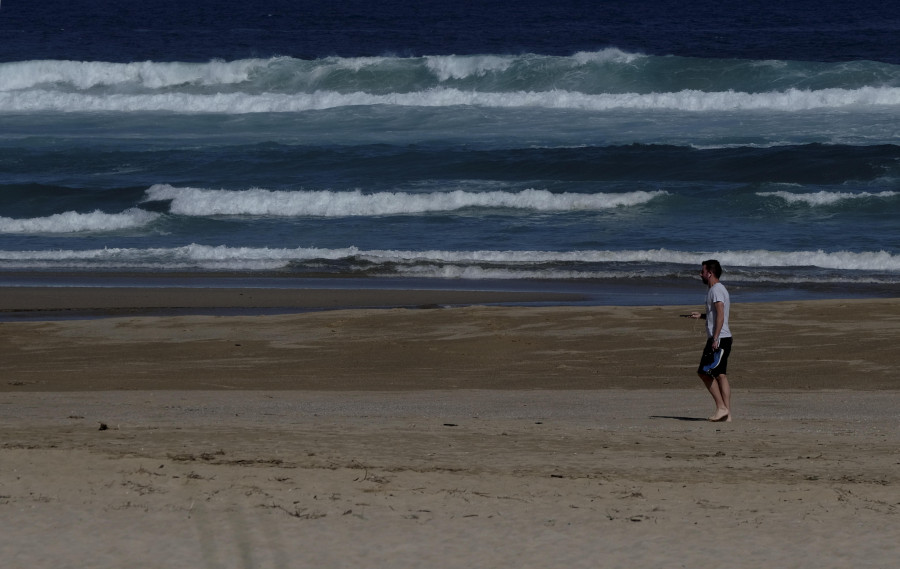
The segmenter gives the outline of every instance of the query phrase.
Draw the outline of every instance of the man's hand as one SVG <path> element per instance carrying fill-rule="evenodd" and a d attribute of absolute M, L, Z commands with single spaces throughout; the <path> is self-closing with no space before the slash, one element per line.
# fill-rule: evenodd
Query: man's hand
<path fill-rule="evenodd" d="M 681 317 L 697 319 L 704 318 L 704 314 L 694 311 L 689 314 L 682 314 L 680 315 Z"/>

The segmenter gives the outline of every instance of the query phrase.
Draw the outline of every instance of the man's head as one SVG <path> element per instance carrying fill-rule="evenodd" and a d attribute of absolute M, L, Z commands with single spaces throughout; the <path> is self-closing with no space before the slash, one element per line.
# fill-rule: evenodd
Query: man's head
<path fill-rule="evenodd" d="M 709 284 L 710 276 L 714 276 L 717 282 L 720 278 L 722 273 L 722 269 L 720 264 L 717 260 L 711 259 L 703 262 L 701 269 L 701 277 L 704 283 L 705 284 Z"/>

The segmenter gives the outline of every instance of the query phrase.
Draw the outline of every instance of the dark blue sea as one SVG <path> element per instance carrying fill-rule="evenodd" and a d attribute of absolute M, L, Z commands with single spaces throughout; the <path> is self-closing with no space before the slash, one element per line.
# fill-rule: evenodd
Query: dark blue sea
<path fill-rule="evenodd" d="M 209 283 L 272 286 L 437 287 L 588 292 L 597 303 L 647 304 L 698 300 L 700 261 L 717 258 L 736 301 L 896 295 L 900 292 L 900 4 L 881 2 L 532 1 L 506 2 L 235 0 L 65 1 L 3 0 L 0 6 L 0 285 L 128 282 L 185 283 L 188 275 Z"/>

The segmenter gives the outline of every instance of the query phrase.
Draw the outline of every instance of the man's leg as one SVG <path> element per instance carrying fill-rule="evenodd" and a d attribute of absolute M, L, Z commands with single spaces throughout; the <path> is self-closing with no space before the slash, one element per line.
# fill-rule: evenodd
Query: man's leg
<path fill-rule="evenodd" d="M 716 405 L 716 412 L 713 416 L 709 417 L 709 421 L 720 421 L 729 419 L 729 410 L 724 396 L 720 387 L 720 382 L 711 376 L 703 373 L 698 373 L 712 396 Z M 727 382 L 727 377 L 725 383 L 728 398 L 730 401 L 730 387 Z M 719 375 L 720 378 L 725 376 Z"/>
<path fill-rule="evenodd" d="M 726 374 L 721 374 L 716 377 L 716 382 L 718 385 L 723 401 L 728 412 L 728 416 L 726 420 L 730 422 L 733 414 L 732 411 L 730 386 Z"/>

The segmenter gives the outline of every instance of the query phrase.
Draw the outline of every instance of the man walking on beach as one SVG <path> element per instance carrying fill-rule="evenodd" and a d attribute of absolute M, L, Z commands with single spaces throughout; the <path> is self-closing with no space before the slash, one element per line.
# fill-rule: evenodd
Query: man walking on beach
<path fill-rule="evenodd" d="M 730 386 L 726 375 L 728 358 L 732 348 L 732 336 L 729 326 L 730 296 L 724 285 L 719 280 L 723 271 L 718 260 L 707 260 L 702 263 L 700 277 L 708 287 L 706 302 L 706 314 L 692 312 L 690 317 L 706 319 L 708 337 L 698 369 L 698 374 L 705 384 L 716 404 L 716 412 L 708 420 L 730 422 L 732 418 L 730 395 Z"/>

